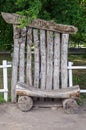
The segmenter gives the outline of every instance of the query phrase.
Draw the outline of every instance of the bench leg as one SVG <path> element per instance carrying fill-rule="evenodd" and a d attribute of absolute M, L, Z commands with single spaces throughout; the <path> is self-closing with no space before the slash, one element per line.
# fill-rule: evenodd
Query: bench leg
<path fill-rule="evenodd" d="M 75 99 L 65 99 L 64 101 L 63 99 L 63 103 L 62 101 L 64 111 L 69 114 L 74 114 L 78 113 L 79 109 L 79 107 Z"/>
<path fill-rule="evenodd" d="M 31 109 L 33 105 L 33 99 L 31 97 L 27 96 L 20 96 L 18 99 L 18 106 L 21 111 L 26 112 L 30 110 L 31 110 Z"/>

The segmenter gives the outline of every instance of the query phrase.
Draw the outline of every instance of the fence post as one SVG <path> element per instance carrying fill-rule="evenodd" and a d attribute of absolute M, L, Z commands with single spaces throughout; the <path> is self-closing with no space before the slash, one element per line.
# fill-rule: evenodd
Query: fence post
<path fill-rule="evenodd" d="M 8 86 L 7 73 L 7 69 L 6 64 L 7 66 L 7 61 L 5 60 L 2 61 L 3 67 L 3 79 L 4 91 L 4 100 L 7 101 L 8 99 Z"/>
<path fill-rule="evenodd" d="M 73 62 L 68 62 L 69 72 L 68 70 L 69 76 L 69 87 L 73 86 L 73 82 L 72 69 L 71 68 L 73 64 Z"/>

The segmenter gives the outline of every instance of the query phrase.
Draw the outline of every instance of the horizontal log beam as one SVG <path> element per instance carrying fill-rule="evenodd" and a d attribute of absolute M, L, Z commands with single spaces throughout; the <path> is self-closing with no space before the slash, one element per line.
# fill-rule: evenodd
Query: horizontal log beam
<path fill-rule="evenodd" d="M 17 83 L 16 88 L 16 94 L 22 96 L 26 96 L 24 95 L 28 96 L 35 97 L 40 97 L 55 98 L 78 98 L 80 94 L 80 89 L 78 85 L 68 88 L 70 87 L 67 88 L 64 88 L 56 90 L 43 90 L 36 88 L 32 87 L 34 86 L 30 87 L 32 86 L 28 87 L 27 86 L 27 85 L 23 83 L 19 82 L 21 83 Z M 28 88 L 30 89 L 27 89 Z"/>
<path fill-rule="evenodd" d="M 55 22 L 51 21 L 47 21 L 39 19 L 36 19 L 32 21 L 33 22 L 29 24 L 28 27 L 32 27 L 35 28 L 48 30 L 55 31 L 61 33 L 66 33 L 73 34 L 77 32 L 79 30 L 75 27 L 70 25 L 56 24 Z M 16 24 L 16 25 L 20 24 L 19 21 L 19 19 L 23 18 L 21 19 L 25 18 L 25 16 L 21 16 L 17 14 L 11 13 L 5 13 L 3 12 L 1 13 L 4 20 L 8 23 L 12 24 Z"/>

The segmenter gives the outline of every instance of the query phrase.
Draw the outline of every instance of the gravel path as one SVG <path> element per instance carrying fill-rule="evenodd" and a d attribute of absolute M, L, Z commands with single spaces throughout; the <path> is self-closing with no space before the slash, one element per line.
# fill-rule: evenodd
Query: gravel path
<path fill-rule="evenodd" d="M 53 110 L 49 108 L 38 108 L 34 109 L 29 112 L 21 112 L 18 108 L 16 104 L 13 104 L 9 103 L 7 104 L 0 104 L 0 130 L 86 130 L 86 105 L 79 110 L 81 111 L 77 114 L 68 114 L 64 113 L 63 109 L 62 108 L 56 109 L 58 110 Z"/>

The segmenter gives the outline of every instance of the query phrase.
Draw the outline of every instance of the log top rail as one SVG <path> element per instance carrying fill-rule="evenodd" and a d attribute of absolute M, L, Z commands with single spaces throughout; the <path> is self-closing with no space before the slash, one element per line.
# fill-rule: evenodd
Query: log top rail
<path fill-rule="evenodd" d="M 75 34 L 78 30 L 77 28 L 71 25 L 56 24 L 56 23 L 52 21 L 48 21 L 39 19 L 36 19 L 32 21 L 33 22 L 29 24 L 28 27 L 31 27 L 40 29 L 53 31 L 61 33 Z M 24 16 L 23 16 L 13 13 L 8 13 L 2 12 L 1 14 L 3 18 L 7 23 L 15 25 L 19 25 L 19 19 L 24 18 L 26 17 Z"/>

